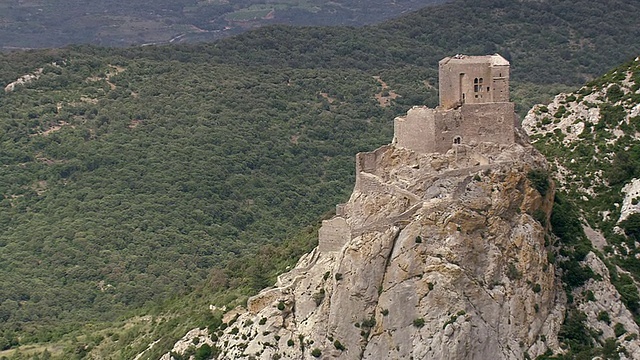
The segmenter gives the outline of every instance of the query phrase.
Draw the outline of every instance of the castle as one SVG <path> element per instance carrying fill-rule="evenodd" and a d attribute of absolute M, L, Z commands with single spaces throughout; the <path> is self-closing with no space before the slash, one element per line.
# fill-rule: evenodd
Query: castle
<path fill-rule="evenodd" d="M 397 117 L 394 122 L 394 144 L 399 147 L 407 148 L 422 153 L 444 153 L 457 144 L 470 144 L 474 142 L 488 142 L 510 144 L 515 141 L 514 127 L 516 120 L 513 102 L 509 102 L 509 62 L 500 55 L 474 56 L 459 55 L 445 58 L 439 62 L 439 105 L 435 110 L 423 106 L 411 108 L 405 117 Z"/>
<path fill-rule="evenodd" d="M 389 188 L 380 182 L 376 175 L 379 161 L 385 152 L 392 146 L 409 149 L 419 153 L 445 153 L 451 149 L 485 142 L 508 145 L 515 143 L 515 133 L 516 119 L 513 102 L 509 102 L 509 62 L 499 54 L 484 56 L 473 56 L 459 55 L 445 58 L 439 62 L 439 106 L 434 109 L 423 106 L 417 106 L 410 109 L 405 117 L 397 117 L 394 121 L 394 138 L 392 144 L 384 146 L 372 152 L 359 153 L 356 157 L 356 189 L 361 192 L 385 194 L 391 192 L 407 200 L 408 210 L 394 217 L 391 221 L 398 221 L 411 216 L 420 202 L 411 195 L 399 188 Z M 360 229 L 356 229 L 347 221 L 344 203 L 336 206 L 336 216 L 329 220 L 324 220 L 319 231 L 319 252 L 330 252 L 339 251 Z"/>

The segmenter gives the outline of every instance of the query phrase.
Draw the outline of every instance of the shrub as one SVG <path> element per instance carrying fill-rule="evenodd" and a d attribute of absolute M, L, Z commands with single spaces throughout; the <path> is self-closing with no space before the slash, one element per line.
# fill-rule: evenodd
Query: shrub
<path fill-rule="evenodd" d="M 640 213 L 634 213 L 630 215 L 625 220 L 620 223 L 620 226 L 624 231 L 626 235 L 636 240 L 640 240 Z"/>
<path fill-rule="evenodd" d="M 586 325 L 586 316 L 583 312 L 573 309 L 567 312 L 565 320 L 559 332 L 559 340 L 563 341 L 569 345 L 573 349 L 592 345 L 592 337 Z"/>
<path fill-rule="evenodd" d="M 339 340 L 335 340 L 334 343 L 334 347 L 339 350 L 342 351 L 344 351 L 346 348 L 341 344 Z"/>
<path fill-rule="evenodd" d="M 376 324 L 376 320 L 374 316 L 371 317 L 371 318 L 364 320 L 361 324 L 362 327 L 368 328 L 372 328 Z"/>
<path fill-rule="evenodd" d="M 202 346 L 197 349 L 194 355 L 195 360 L 205 360 L 210 358 L 213 354 L 213 350 L 211 346 L 205 343 Z"/>
<path fill-rule="evenodd" d="M 516 280 L 521 278 L 521 274 L 520 273 L 517 269 L 514 263 L 509 263 L 507 267 L 507 277 L 511 280 Z"/>
<path fill-rule="evenodd" d="M 553 116 L 556 118 L 562 118 L 565 114 L 567 111 L 567 110 L 564 106 L 560 106 L 556 112 Z"/>
<path fill-rule="evenodd" d="M 603 311 L 600 312 L 597 317 L 598 320 L 607 323 L 605 324 L 610 324 L 610 317 L 608 313 L 608 312 L 603 310 Z"/>
<path fill-rule="evenodd" d="M 616 337 L 619 337 L 626 333 L 626 331 L 625 326 L 620 323 L 616 323 L 614 327 L 614 333 Z"/>
<path fill-rule="evenodd" d="M 547 171 L 543 169 L 533 169 L 528 172 L 527 177 L 531 182 L 534 188 L 543 196 L 545 196 L 550 186 L 549 175 Z"/>
<path fill-rule="evenodd" d="M 343 279 L 343 275 L 340 273 L 336 273 L 335 275 L 335 279 L 338 281 L 342 280 Z"/>
<path fill-rule="evenodd" d="M 620 86 L 616 84 L 612 84 L 608 89 L 606 95 L 608 99 L 611 103 L 615 103 L 622 99 L 624 95 L 624 93 Z"/>
<path fill-rule="evenodd" d="M 629 275 L 625 274 L 620 274 L 613 282 L 616 289 L 620 294 L 623 302 L 632 313 L 637 314 L 640 312 L 640 296 L 633 280 Z"/>
<path fill-rule="evenodd" d="M 314 348 L 311 353 L 312 356 L 317 358 L 320 357 L 321 353 L 321 350 L 317 348 Z"/>
<path fill-rule="evenodd" d="M 580 286 L 584 284 L 587 280 L 594 277 L 594 274 L 591 268 L 581 265 L 578 261 L 574 260 L 560 262 L 560 266 L 563 270 L 562 280 L 571 288 L 575 288 Z"/>
<path fill-rule="evenodd" d="M 420 328 L 424 326 L 425 324 L 425 320 L 422 318 L 415 318 L 413 322 L 413 326 Z"/>
<path fill-rule="evenodd" d="M 285 309 L 285 305 L 283 301 L 279 301 L 277 307 L 278 310 L 283 311 Z"/>
<path fill-rule="evenodd" d="M 539 293 L 541 290 L 541 286 L 537 283 L 535 283 L 532 287 L 533 292 L 535 293 Z"/>
<path fill-rule="evenodd" d="M 322 287 L 318 292 L 313 295 L 313 299 L 317 307 L 318 306 L 322 303 L 322 302 L 325 297 L 325 291 Z"/>
<path fill-rule="evenodd" d="M 547 216 L 545 212 L 543 210 L 539 209 L 538 209 L 534 212 L 533 217 L 534 219 L 543 226 L 543 227 L 547 225 L 547 221 L 546 220 Z"/>

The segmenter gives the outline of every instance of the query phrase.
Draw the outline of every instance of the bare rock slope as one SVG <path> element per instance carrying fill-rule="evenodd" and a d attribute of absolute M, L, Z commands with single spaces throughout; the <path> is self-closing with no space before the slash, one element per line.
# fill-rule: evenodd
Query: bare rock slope
<path fill-rule="evenodd" d="M 559 351 L 557 335 L 564 313 L 564 293 L 556 279 L 554 267 L 548 261 L 545 246 L 545 230 L 536 217 L 548 217 L 552 206 L 553 188 L 542 195 L 526 177 L 531 168 L 546 167 L 545 159 L 531 147 L 518 145 L 502 146 L 486 143 L 472 146 L 460 146 L 446 154 L 421 154 L 389 145 L 370 153 L 358 154 L 357 184 L 348 203 L 340 206 L 337 216 L 326 223 L 334 233 L 320 237 L 320 246 L 302 258 L 292 271 L 280 276 L 275 287 L 264 290 L 248 302 L 248 311 L 236 317 L 224 330 L 202 340 L 220 349 L 220 358 L 305 359 L 318 358 L 364 359 L 452 358 L 467 359 L 508 359 L 539 356 L 548 349 Z M 336 246 L 335 239 L 342 239 L 344 244 Z M 338 220 L 343 226 L 331 227 Z"/>

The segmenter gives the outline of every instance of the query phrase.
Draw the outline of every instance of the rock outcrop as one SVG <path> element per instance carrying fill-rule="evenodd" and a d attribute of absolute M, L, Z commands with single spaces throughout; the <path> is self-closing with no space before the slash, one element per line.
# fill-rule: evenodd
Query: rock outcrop
<path fill-rule="evenodd" d="M 359 168 L 355 189 L 349 201 L 340 208 L 340 226 L 327 237 L 330 241 L 303 257 L 292 271 L 280 276 L 275 287 L 263 291 L 248 301 L 248 310 L 213 336 L 221 358 L 301 359 L 324 358 L 357 359 L 508 359 L 539 356 L 547 350 L 560 351 L 557 334 L 564 315 L 564 293 L 556 279 L 554 266 L 548 262 L 545 241 L 546 230 L 538 220 L 549 217 L 553 198 L 553 188 L 541 195 L 526 177 L 530 170 L 547 166 L 544 158 L 530 146 L 483 144 L 459 146 L 445 154 L 421 154 L 392 146 L 385 146 L 372 153 L 359 154 L 358 161 L 366 158 L 369 165 Z M 336 238 L 343 227 L 348 231 L 344 245 L 336 246 Z"/>
<path fill-rule="evenodd" d="M 356 185 L 348 203 L 337 205 L 335 218 L 324 221 L 319 233 L 319 246 L 301 259 L 293 270 L 279 276 L 276 285 L 249 299 L 246 310 L 225 314 L 224 325 L 213 334 L 201 329 L 182 339 L 173 350 L 182 355 L 186 343 L 210 344 L 220 359 L 524 359 L 552 353 L 583 357 L 633 359 L 640 358 L 640 329 L 637 324 L 637 286 L 632 273 L 616 265 L 614 256 L 640 259 L 639 243 L 620 240 L 623 231 L 614 225 L 639 210 L 639 179 L 630 179 L 622 189 L 624 200 L 613 211 L 604 205 L 620 187 L 607 190 L 607 182 L 620 177 L 603 172 L 604 166 L 623 162 L 611 150 L 630 149 L 640 135 L 637 75 L 640 57 L 626 69 L 620 68 L 606 75 L 618 84 L 597 81 L 573 94 L 560 94 L 550 105 L 536 105 L 523 121 L 523 128 L 553 158 L 553 167 L 527 142 L 521 128 L 515 127 L 515 143 L 455 143 L 448 152 L 427 154 L 403 148 L 401 141 L 356 156 Z M 558 214 L 565 215 L 568 193 L 575 202 L 586 204 L 577 214 L 593 223 L 610 222 L 620 244 L 609 244 L 602 230 L 583 221 L 584 237 L 575 230 L 556 237 L 549 229 L 554 196 L 559 195 Z M 554 173 L 561 194 L 555 194 L 555 184 L 540 178 L 548 171 Z M 553 223 L 560 228 L 569 220 L 554 215 Z"/>
<path fill-rule="evenodd" d="M 579 266 L 587 273 L 592 272 L 581 286 L 567 287 L 572 299 L 573 311 L 584 319 L 584 332 L 589 333 L 597 347 L 602 345 L 602 352 L 609 351 L 623 359 L 640 359 L 640 347 L 637 304 L 639 290 L 637 267 L 633 266 L 640 257 L 639 245 L 633 237 L 628 237 L 618 225 L 631 215 L 639 212 L 640 181 L 624 171 L 624 160 L 636 165 L 636 158 L 629 158 L 628 153 L 633 153 L 640 137 L 637 125 L 640 118 L 640 58 L 636 58 L 584 86 L 575 92 L 557 95 L 551 103 L 534 105 L 521 124 L 533 142 L 553 163 L 553 173 L 563 197 L 568 198 L 580 209 L 578 213 L 586 236 L 594 250 L 579 258 Z"/>

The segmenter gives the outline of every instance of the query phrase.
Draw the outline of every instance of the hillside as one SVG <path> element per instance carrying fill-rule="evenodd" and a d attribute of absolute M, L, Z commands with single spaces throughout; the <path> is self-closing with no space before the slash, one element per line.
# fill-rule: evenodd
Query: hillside
<path fill-rule="evenodd" d="M 472 134 L 466 134 L 467 141 L 444 153 L 419 153 L 424 147 L 399 140 L 397 127 L 393 143 L 356 156 L 356 184 L 350 197 L 333 218 L 322 223 L 318 247 L 301 258 L 295 269 L 278 276 L 276 283 L 248 300 L 246 309 L 239 307 L 211 322 L 208 327 L 190 330 L 162 359 L 176 359 L 205 351 L 217 359 L 267 358 L 296 359 L 330 358 L 353 359 L 409 358 L 450 359 L 533 359 L 635 359 L 640 356 L 638 271 L 639 185 L 635 144 L 640 133 L 636 127 L 640 112 L 640 57 L 573 92 L 557 96 L 551 104 L 534 106 L 522 124 L 551 164 L 522 137 L 514 143 L 475 142 Z M 394 122 L 396 126 L 418 116 L 419 106 Z M 454 136 L 444 130 L 442 138 Z M 557 180 L 550 181 L 549 169 Z M 426 138 L 427 128 L 419 135 Z"/>
<path fill-rule="evenodd" d="M 640 268 L 637 232 L 640 209 L 637 205 L 638 169 L 638 112 L 640 108 L 640 58 L 622 65 L 571 93 L 559 94 L 550 104 L 534 106 L 523 122 L 523 127 L 530 135 L 533 143 L 553 163 L 553 172 L 564 197 L 576 205 L 574 211 L 566 207 L 567 201 L 557 209 L 556 223 L 559 219 L 562 225 L 555 228 L 562 241 L 573 245 L 580 261 L 580 267 L 567 267 L 563 280 L 577 288 L 572 291 L 573 306 L 577 318 L 582 318 L 592 333 L 624 335 L 629 326 L 616 325 L 613 318 L 621 309 L 598 306 L 592 302 L 605 296 L 595 274 L 600 274 L 610 278 L 626 308 L 633 314 L 636 323 L 640 323 L 640 296 L 638 290 Z M 586 255 L 591 249 L 606 266 L 597 270 Z M 565 213 L 573 213 L 581 218 L 573 221 L 566 221 Z M 589 344 L 588 339 L 582 339 L 583 346 Z M 592 297 L 586 293 L 597 294 Z"/>
<path fill-rule="evenodd" d="M 359 168 L 355 187 L 341 214 L 323 224 L 323 229 L 339 221 L 345 223 L 348 230 L 345 243 L 336 246 L 321 235 L 320 246 L 302 258 L 295 269 L 278 277 L 275 287 L 266 289 L 248 301 L 247 311 L 234 319 L 225 315 L 225 325 L 191 332 L 187 339 L 198 338 L 189 345 L 207 344 L 220 359 L 280 358 L 285 359 L 312 359 L 316 357 L 351 359 L 519 359 L 560 351 L 556 332 L 563 320 L 564 298 L 549 255 L 552 250 L 545 245 L 546 230 L 532 213 L 548 217 L 553 204 L 553 186 L 540 193 L 527 175 L 547 167 L 544 158 L 525 143 L 511 144 L 479 143 L 475 145 L 462 145 L 446 153 L 421 153 L 391 144 L 357 156 L 359 160 L 370 159 L 367 170 Z M 174 347 L 174 353 L 181 355 L 180 347 Z M 479 165 L 478 158 L 487 159 Z"/>
<path fill-rule="evenodd" d="M 71 44 L 89 44 L 105 46 L 121 46 L 176 43 L 200 41 L 210 41 L 230 36 L 265 25 L 280 24 L 312 26 L 359 26 L 377 23 L 426 6 L 443 2 L 445 0 L 370 0 L 365 3 L 351 0 L 300 2 L 283 1 L 227 0 L 128 1 L 118 0 L 108 2 L 92 0 L 77 1 L 71 0 L 63 0 L 55 2 L 37 1 L 6 1 L 0 4 L 0 50 L 59 47 Z"/>
<path fill-rule="evenodd" d="M 56 356 L 79 352 L 79 357 L 101 345 L 108 355 L 120 350 L 124 359 L 148 346 L 147 331 L 166 336 L 157 348 L 171 346 L 177 331 L 171 327 L 206 324 L 204 303 L 234 304 L 273 282 L 273 278 L 314 245 L 313 223 L 346 198 L 353 184 L 353 155 L 388 142 L 391 137 L 391 119 L 412 105 L 436 102 L 436 60 L 455 53 L 479 54 L 491 49 L 509 56 L 513 65 L 513 93 L 520 110 L 560 89 L 567 89 L 639 53 L 638 24 L 628 19 L 640 13 L 638 2 L 620 2 L 613 12 L 595 2 L 570 9 L 565 1 L 536 2 L 460 1 L 419 12 L 381 25 L 358 29 L 269 27 L 211 44 L 116 49 L 84 47 L 10 53 L 0 56 L 0 83 L 5 86 L 31 73 L 35 79 L 0 94 L 2 185 L 0 244 L 1 344 L 4 349 L 59 343 Z M 141 326 L 111 322 L 127 314 L 160 316 L 165 322 L 148 321 Z M 624 11 L 631 17 L 619 17 L 618 11 Z M 549 26 L 536 25 L 544 19 Z"/>

